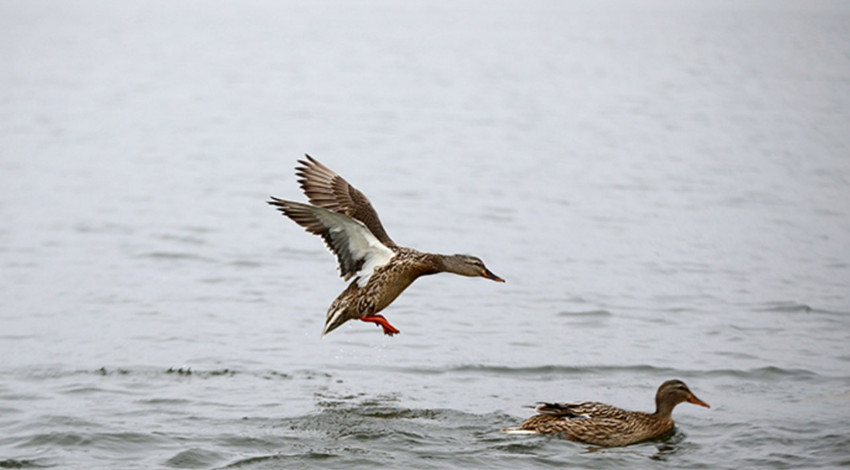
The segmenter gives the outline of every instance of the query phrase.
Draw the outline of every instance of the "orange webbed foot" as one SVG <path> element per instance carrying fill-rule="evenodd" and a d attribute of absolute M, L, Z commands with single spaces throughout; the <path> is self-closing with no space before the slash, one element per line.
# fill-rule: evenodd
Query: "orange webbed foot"
<path fill-rule="evenodd" d="M 392 336 L 399 333 L 399 330 L 394 327 L 381 315 L 374 315 L 372 316 L 364 316 L 359 319 L 362 321 L 367 322 L 371 322 L 375 323 L 383 328 L 383 333 L 389 336 Z"/>

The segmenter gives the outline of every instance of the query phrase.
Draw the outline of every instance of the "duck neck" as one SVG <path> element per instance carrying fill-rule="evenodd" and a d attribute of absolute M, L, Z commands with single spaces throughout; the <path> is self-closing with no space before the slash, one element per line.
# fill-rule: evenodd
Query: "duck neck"
<path fill-rule="evenodd" d="M 671 418 L 673 409 L 675 408 L 676 404 L 668 400 L 666 401 L 656 397 L 656 409 L 654 415 L 659 417 L 666 418 Z"/>
<path fill-rule="evenodd" d="M 423 261 L 421 264 L 420 275 L 426 275 L 452 271 L 446 261 L 446 256 L 432 253 L 422 253 Z"/>

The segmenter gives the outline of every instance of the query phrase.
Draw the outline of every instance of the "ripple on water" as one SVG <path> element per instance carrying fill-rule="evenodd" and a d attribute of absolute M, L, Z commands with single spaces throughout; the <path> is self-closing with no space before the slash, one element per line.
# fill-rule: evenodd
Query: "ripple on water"
<path fill-rule="evenodd" d="M 45 468 L 53 466 L 47 460 L 43 459 L 4 459 L 0 461 L 0 469 L 16 469 L 39 468 Z"/>
<path fill-rule="evenodd" d="M 165 465 L 175 468 L 208 468 L 222 464 L 227 458 L 218 452 L 205 449 L 197 448 L 191 448 L 182 451 L 165 461 Z"/>
<path fill-rule="evenodd" d="M 528 458 L 541 444 L 532 440 L 511 442 L 497 430 L 516 419 L 502 413 L 472 414 L 449 409 L 420 409 L 401 406 L 399 397 L 394 396 L 355 394 L 357 395 L 326 396 L 319 402 L 317 411 L 275 421 L 274 431 L 269 433 L 269 438 L 277 441 L 278 446 L 266 445 L 274 452 L 236 459 L 222 468 L 349 468 L 398 467 L 400 462 L 416 462 L 419 468 L 442 468 L 463 465 L 494 468 L 494 451 L 503 458 L 516 454 Z M 269 424 L 267 419 L 261 417 L 259 427 Z M 451 441 L 454 445 L 446 446 L 447 441 Z"/>
<path fill-rule="evenodd" d="M 829 314 L 844 314 L 841 312 L 834 311 L 813 307 L 803 303 L 791 302 L 777 301 L 775 302 L 768 302 L 754 308 L 752 311 L 770 313 L 806 313 Z"/>
<path fill-rule="evenodd" d="M 557 313 L 558 316 L 565 317 L 592 317 L 596 318 L 603 317 L 610 317 L 614 315 L 608 310 L 599 309 L 601 310 L 592 310 L 570 311 L 561 311 Z"/>

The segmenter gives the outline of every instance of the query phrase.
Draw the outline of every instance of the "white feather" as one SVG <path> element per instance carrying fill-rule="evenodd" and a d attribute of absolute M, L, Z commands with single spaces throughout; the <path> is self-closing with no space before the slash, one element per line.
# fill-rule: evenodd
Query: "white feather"
<path fill-rule="evenodd" d="M 528 430 L 522 429 L 518 427 L 513 427 L 511 428 L 505 428 L 501 429 L 501 432 L 508 434 L 524 435 L 537 434 L 539 433 L 537 432 L 532 430 Z"/>
<path fill-rule="evenodd" d="M 334 235 L 344 231 L 343 236 L 347 242 L 349 251 L 353 259 L 363 259 L 363 265 L 356 274 L 358 286 L 364 287 L 376 268 L 386 265 L 395 255 L 395 252 L 378 240 L 363 223 L 355 219 L 327 210 L 322 209 L 314 211 L 317 217 Z"/>

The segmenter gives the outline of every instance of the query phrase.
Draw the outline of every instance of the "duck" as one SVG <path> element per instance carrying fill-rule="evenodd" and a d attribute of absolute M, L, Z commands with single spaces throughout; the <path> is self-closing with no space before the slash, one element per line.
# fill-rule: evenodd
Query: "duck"
<path fill-rule="evenodd" d="M 709 408 L 708 404 L 695 396 L 684 382 L 674 379 L 666 381 L 660 385 L 655 396 L 656 408 L 653 413 L 626 410 L 607 404 L 596 402 L 562 403 L 542 403 L 535 407 L 538 414 L 527 419 L 518 427 L 502 429 L 502 432 L 513 434 L 561 434 L 569 440 L 605 447 L 624 446 L 664 436 L 671 432 L 674 427 L 672 411 L 680 403 L 687 402 Z"/>
<path fill-rule="evenodd" d="M 369 199 L 341 176 L 306 153 L 306 160 L 299 160 L 296 169 L 299 184 L 310 203 L 297 202 L 271 196 L 267 202 L 308 232 L 320 236 L 337 259 L 340 276 L 351 282 L 331 304 L 327 312 L 322 337 L 352 319 L 379 325 L 385 335 L 392 336 L 400 332 L 380 312 L 390 305 L 411 283 L 421 276 L 445 272 L 471 277 L 481 277 L 497 282 L 506 282 L 488 269 L 480 258 L 462 254 L 446 255 L 425 252 L 398 245 L 389 237 Z"/>

